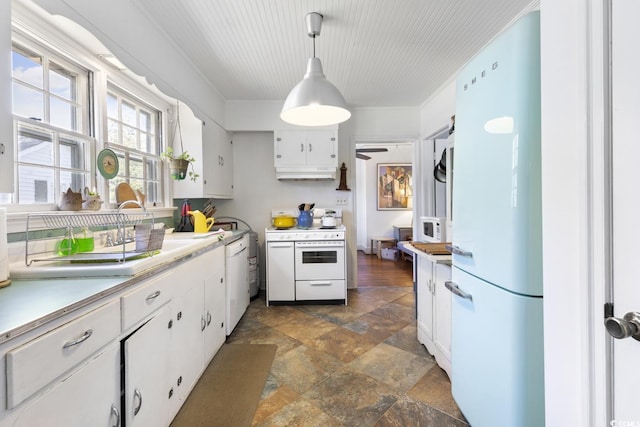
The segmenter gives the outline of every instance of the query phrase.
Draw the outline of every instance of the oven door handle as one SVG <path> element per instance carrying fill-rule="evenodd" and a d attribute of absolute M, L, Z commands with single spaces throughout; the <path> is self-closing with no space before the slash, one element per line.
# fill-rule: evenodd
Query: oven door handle
<path fill-rule="evenodd" d="M 302 250 L 312 249 L 313 250 L 332 249 L 336 249 L 344 248 L 344 244 L 327 244 L 321 245 L 307 244 L 301 245 L 298 243 L 297 247 Z"/>
<path fill-rule="evenodd" d="M 312 281 L 308 283 L 311 285 L 309 286 L 331 286 L 333 282 L 329 281 Z"/>

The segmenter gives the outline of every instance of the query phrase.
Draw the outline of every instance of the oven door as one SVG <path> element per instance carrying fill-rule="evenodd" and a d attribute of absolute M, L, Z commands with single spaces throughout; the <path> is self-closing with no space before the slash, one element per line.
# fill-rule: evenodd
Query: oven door
<path fill-rule="evenodd" d="M 295 242 L 295 277 L 296 281 L 307 280 L 345 280 L 345 262 L 344 241 L 302 241 L 300 242 Z"/>

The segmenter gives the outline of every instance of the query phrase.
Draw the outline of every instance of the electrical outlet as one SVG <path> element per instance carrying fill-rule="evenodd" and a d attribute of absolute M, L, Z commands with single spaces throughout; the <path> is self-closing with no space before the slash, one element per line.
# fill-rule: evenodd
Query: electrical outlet
<path fill-rule="evenodd" d="M 342 197 L 338 196 L 336 200 L 336 205 L 347 205 L 347 199 L 346 197 Z"/>

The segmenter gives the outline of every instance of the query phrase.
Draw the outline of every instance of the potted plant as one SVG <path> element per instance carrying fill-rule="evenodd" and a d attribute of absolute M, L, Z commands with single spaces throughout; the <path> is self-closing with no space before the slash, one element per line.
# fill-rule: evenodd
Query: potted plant
<path fill-rule="evenodd" d="M 176 180 L 183 180 L 188 175 L 191 180 L 195 182 L 200 174 L 196 173 L 192 163 L 196 160 L 187 151 L 183 151 L 180 155 L 175 155 L 172 147 L 168 147 L 161 155 L 162 160 L 169 162 L 170 166 L 170 176 Z M 188 170 L 190 164 L 192 170 Z"/>

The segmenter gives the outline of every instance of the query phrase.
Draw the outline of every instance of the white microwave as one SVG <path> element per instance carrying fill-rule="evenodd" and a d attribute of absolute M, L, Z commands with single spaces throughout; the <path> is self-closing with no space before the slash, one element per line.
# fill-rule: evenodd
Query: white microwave
<path fill-rule="evenodd" d="M 420 217 L 419 234 L 419 241 L 433 243 L 446 242 L 446 218 L 438 217 Z"/>

